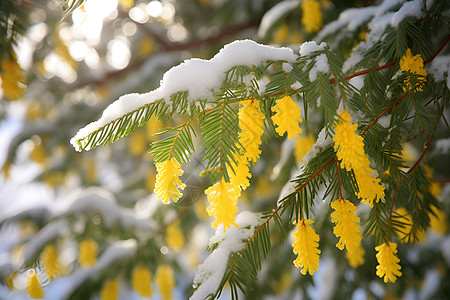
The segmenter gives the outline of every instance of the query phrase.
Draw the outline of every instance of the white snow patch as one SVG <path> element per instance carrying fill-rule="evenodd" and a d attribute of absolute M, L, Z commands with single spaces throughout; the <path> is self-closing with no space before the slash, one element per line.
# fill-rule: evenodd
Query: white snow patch
<path fill-rule="evenodd" d="M 435 269 L 431 269 L 426 272 L 425 276 L 424 281 L 420 290 L 419 297 L 419 299 L 432 299 L 432 298 L 435 294 L 439 288 L 441 284 L 441 276 L 439 275 L 439 271 Z"/>
<path fill-rule="evenodd" d="M 391 117 L 391 115 L 385 115 L 381 117 L 378 120 L 378 124 L 385 128 L 388 128 L 390 123 Z"/>
<path fill-rule="evenodd" d="M 448 266 L 450 266 L 450 235 L 448 236 L 447 236 L 441 244 L 440 247 L 440 249 L 445 260 Z"/>
<path fill-rule="evenodd" d="M 265 13 L 261 21 L 260 26 L 258 30 L 258 37 L 263 38 L 265 37 L 268 31 L 273 25 L 277 21 L 284 15 L 299 5 L 299 2 L 294 0 L 286 0 L 288 1 L 283 1 L 275 5 Z"/>
<path fill-rule="evenodd" d="M 330 145 L 333 141 L 331 136 L 326 134 L 326 127 L 325 127 L 319 132 L 318 137 L 316 143 L 315 143 L 310 151 L 306 153 L 300 165 L 303 166 L 305 165 L 313 158 L 322 150 Z"/>
<path fill-rule="evenodd" d="M 275 180 L 279 175 L 283 166 L 285 165 L 294 150 L 295 146 L 295 140 L 293 139 L 287 139 L 282 143 L 281 148 L 281 155 L 279 160 L 272 170 L 272 173 L 270 177 L 271 180 Z"/>
<path fill-rule="evenodd" d="M 436 141 L 436 151 L 443 153 L 448 153 L 450 149 L 450 138 L 445 138 L 447 139 L 440 139 Z"/>
<path fill-rule="evenodd" d="M 308 41 L 310 42 L 305 42 L 302 44 L 301 44 L 299 52 L 301 56 L 306 56 L 313 52 L 325 50 L 325 48 L 327 44 L 324 42 L 323 42 L 319 45 L 314 41 Z"/>
<path fill-rule="evenodd" d="M 259 44 L 251 40 L 238 40 L 226 45 L 209 61 L 196 58 L 188 60 L 172 68 L 164 74 L 160 87 L 150 92 L 141 94 L 133 93 L 122 96 L 117 100 L 105 109 L 100 119 L 91 123 L 79 130 L 77 134 L 71 139 L 71 143 L 77 151 L 81 151 L 81 147 L 76 143 L 94 131 L 121 117 L 141 107 L 158 100 L 163 99 L 169 103 L 170 96 L 180 91 L 187 91 L 189 100 L 210 98 L 213 94 L 214 89 L 220 88 L 222 82 L 226 71 L 236 66 L 248 66 L 257 65 L 269 60 L 284 60 L 288 62 L 295 62 L 297 55 L 289 48 L 284 47 L 276 48 Z"/>
<path fill-rule="evenodd" d="M 299 81 L 295 81 L 297 82 L 294 82 L 291 86 L 292 89 L 297 90 L 303 87 L 303 86 Z"/>
<path fill-rule="evenodd" d="M 328 59 L 325 53 L 316 57 L 315 60 L 316 62 L 314 66 L 310 71 L 309 74 L 309 78 L 311 82 L 316 80 L 319 72 L 324 73 L 328 73 L 330 69 L 329 67 L 328 60 Z"/>
<path fill-rule="evenodd" d="M 446 81 L 447 86 L 450 90 L 450 55 L 443 55 L 445 56 L 441 56 L 435 57 L 435 58 L 427 68 L 428 72 L 433 76 L 436 82 L 441 82 Z"/>
<path fill-rule="evenodd" d="M 236 218 L 236 222 L 239 226 L 238 228 L 232 227 L 225 232 L 223 232 L 223 225 L 219 225 L 214 236 L 210 238 L 210 245 L 219 242 L 219 246 L 209 255 L 203 263 L 199 265 L 196 271 L 193 285 L 196 289 L 190 299 L 192 300 L 199 299 L 206 299 L 211 294 L 215 293 L 221 281 L 226 270 L 228 259 L 231 254 L 242 250 L 245 246 L 249 238 L 253 236 L 255 229 L 255 227 L 261 224 L 261 214 L 257 213 L 253 213 L 246 211 L 242 211 Z"/>
<path fill-rule="evenodd" d="M 358 91 L 361 90 L 361 89 L 364 85 L 365 76 L 358 76 L 351 78 L 349 81 L 349 83 L 355 87 Z"/>
<path fill-rule="evenodd" d="M 283 63 L 282 66 L 283 70 L 285 73 L 289 73 L 291 72 L 293 68 L 291 64 L 287 63 Z"/>
<path fill-rule="evenodd" d="M 423 0 L 415 0 L 413 1 L 405 2 L 402 6 L 393 16 L 391 22 L 391 26 L 396 27 L 397 27 L 402 20 L 408 16 L 414 16 L 418 18 L 420 18 L 424 17 L 423 6 Z"/>
<path fill-rule="evenodd" d="M 357 8 L 350 8 L 344 11 L 339 15 L 338 20 L 329 23 L 321 30 L 317 36 L 317 40 L 323 40 L 325 37 L 340 31 L 348 32 L 350 31 L 354 31 L 364 24 L 368 22 L 372 17 L 380 16 L 397 5 L 401 4 L 405 0 L 391 0 L 389 1 L 383 1 L 380 5 Z M 346 27 L 346 30 L 341 28 Z"/>
<path fill-rule="evenodd" d="M 71 275 L 63 277 L 59 277 L 52 281 L 50 285 L 45 289 L 46 296 L 54 295 L 48 299 L 66 299 L 88 279 L 97 277 L 100 272 L 109 266 L 114 262 L 132 256 L 137 248 L 137 242 L 133 239 L 117 241 L 110 244 L 110 245 L 99 258 L 96 264 L 89 268 L 75 270 Z"/>

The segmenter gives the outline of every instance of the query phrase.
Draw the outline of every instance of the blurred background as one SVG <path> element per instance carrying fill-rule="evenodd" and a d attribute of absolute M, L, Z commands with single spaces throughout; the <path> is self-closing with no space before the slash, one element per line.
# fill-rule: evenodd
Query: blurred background
<path fill-rule="evenodd" d="M 162 205 L 153 193 L 156 173 L 149 147 L 159 129 L 177 124 L 183 119 L 154 120 L 113 144 L 86 152 L 76 153 L 69 141 L 81 127 L 98 119 L 105 108 L 122 94 L 149 91 L 157 88 L 164 72 L 186 59 L 194 57 L 209 59 L 230 41 L 249 38 L 261 43 L 291 47 L 297 52 L 302 41 L 313 40 L 324 24 L 336 19 L 345 8 L 375 5 L 377 1 L 315 1 L 321 9 L 312 28 L 302 25 L 302 8 L 299 1 L 248 0 L 112 0 L 60 1 L 0 0 L 0 55 L 2 75 L 0 97 L 0 299 L 29 299 L 27 279 L 34 269 L 47 299 L 115 299 L 104 290 L 117 291 L 119 299 L 141 299 L 131 280 L 136 268 L 142 266 L 152 273 L 152 299 L 186 299 L 191 295 L 195 269 L 207 256 L 206 247 L 214 231 L 210 226 L 211 220 L 206 213 L 207 202 L 203 192 L 210 182 L 198 175 L 203 168 L 200 154 L 185 168 L 181 180 L 188 185 L 179 204 Z M 326 244 L 333 246 L 322 253 L 320 270 L 313 276 L 302 276 L 292 263 L 294 256 L 290 242 L 274 241 L 272 251 L 247 299 L 395 299 L 403 294 L 408 299 L 424 299 L 431 295 L 437 299 L 448 299 L 449 286 L 450 241 L 444 213 L 424 242 L 399 252 L 405 275 L 397 285 L 385 285 L 375 274 L 375 250 L 368 242 L 365 266 L 352 269 L 344 254 L 334 247 L 327 208 L 322 209 L 318 205 L 316 220 L 323 250 Z M 282 139 L 267 134 L 262 159 L 252 170 L 251 186 L 240 199 L 239 210 L 263 211 L 274 208 L 281 189 L 290 177 L 290 169 L 311 147 L 322 121 L 320 116 L 311 116 L 302 125 L 306 138 L 296 148 L 296 155 L 285 156 L 280 164 Z M 364 36 L 366 28 L 362 26 L 338 44 L 340 53 L 346 55 Z M 449 186 L 436 182 L 436 195 L 448 200 Z M 44 271 L 46 265 L 57 265 L 54 276 Z M 408 154 L 413 162 L 418 153 L 412 146 Z M 294 148 L 292 144 L 284 147 L 290 154 Z M 227 289 L 221 298 L 228 299 Z"/>

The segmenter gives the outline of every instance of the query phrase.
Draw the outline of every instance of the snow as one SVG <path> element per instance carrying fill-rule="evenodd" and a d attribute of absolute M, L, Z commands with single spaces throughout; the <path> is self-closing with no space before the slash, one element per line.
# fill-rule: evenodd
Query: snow
<path fill-rule="evenodd" d="M 311 82 L 316 80 L 319 72 L 324 73 L 328 73 L 330 69 L 329 67 L 328 60 L 326 54 L 321 54 L 315 58 L 316 62 L 314 66 L 310 71 L 309 74 L 309 78 Z"/>
<path fill-rule="evenodd" d="M 368 29 L 367 40 L 362 42 L 356 47 L 355 47 L 351 56 L 344 63 L 344 72 L 348 71 L 363 59 L 361 54 L 371 48 L 377 42 L 384 39 L 384 33 L 388 27 L 396 28 L 405 18 L 410 16 L 420 18 L 424 17 L 424 8 L 422 0 L 407 1 L 407 2 L 400 0 L 386 0 L 378 6 L 374 6 L 374 9 L 369 9 L 368 7 L 356 9 L 352 8 L 349 14 L 347 10 L 342 13 L 343 17 L 334 22 L 332 22 L 328 25 L 319 33 L 318 37 L 322 38 L 341 29 L 342 27 L 347 26 L 349 29 L 358 24 L 356 20 L 352 20 L 348 14 L 353 15 L 355 19 L 358 12 L 366 15 L 356 17 L 360 20 L 365 19 L 364 22 L 368 22 Z M 401 4 L 403 5 L 395 12 L 390 10 Z"/>
<path fill-rule="evenodd" d="M 120 223 L 125 227 L 138 227 L 138 228 L 150 230 L 154 228 L 149 222 L 149 218 L 136 218 L 132 212 L 128 213 L 118 206 L 113 195 L 113 194 L 103 189 L 95 187 L 91 187 L 74 193 L 65 201 L 55 208 L 54 216 L 63 217 L 81 212 L 84 214 L 88 214 L 92 215 L 99 212 L 102 217 L 102 220 L 107 227 L 112 227 L 119 223 Z"/>
<path fill-rule="evenodd" d="M 415 1 L 405 2 L 403 5 L 392 17 L 391 22 L 391 26 L 393 27 L 397 27 L 401 21 L 405 18 L 409 16 L 414 16 L 418 18 L 420 18 L 424 17 L 423 6 L 423 0 L 413 0 Z"/>
<path fill-rule="evenodd" d="M 440 249 L 445 260 L 448 266 L 450 266 L 450 235 L 448 235 L 443 241 L 440 245 Z"/>
<path fill-rule="evenodd" d="M 418 299 L 432 299 L 432 298 L 438 290 L 441 284 L 441 275 L 440 275 L 438 270 L 436 269 L 431 269 L 426 272 L 424 280 L 421 287 Z"/>
<path fill-rule="evenodd" d="M 46 296 L 50 299 L 66 299 L 80 286 L 87 280 L 91 278 L 96 278 L 100 272 L 109 266 L 114 262 L 134 255 L 137 248 L 137 242 L 133 238 L 128 240 L 116 241 L 110 244 L 100 257 L 95 265 L 89 268 L 79 269 L 72 273 L 71 275 L 63 277 L 59 277 L 52 281 L 50 285 L 45 290 Z"/>
<path fill-rule="evenodd" d="M 296 139 L 285 139 L 282 144 L 281 147 L 281 153 L 280 158 L 276 165 L 274 167 L 270 176 L 270 180 L 275 180 L 279 175 L 281 171 L 281 170 L 291 156 L 292 152 L 294 151 Z"/>
<path fill-rule="evenodd" d="M 356 30 L 365 23 L 375 16 L 380 16 L 389 10 L 401 4 L 405 0 L 391 0 L 389 1 L 383 1 L 380 5 L 357 8 L 351 8 L 344 11 L 339 15 L 338 20 L 328 23 L 319 33 L 317 37 L 318 40 L 323 40 L 325 37 L 330 35 L 339 31 L 343 31 L 347 32 Z M 341 28 L 346 27 L 346 30 Z"/>
<path fill-rule="evenodd" d="M 333 141 L 330 135 L 327 135 L 326 131 L 326 127 L 325 127 L 319 132 L 318 137 L 316 143 L 315 143 L 310 151 L 305 154 L 301 163 L 301 166 L 308 164 L 308 163 L 312 158 L 316 157 L 318 153 L 330 145 Z"/>
<path fill-rule="evenodd" d="M 223 225 L 219 225 L 214 236 L 211 237 L 210 241 L 210 245 L 217 243 L 219 243 L 219 245 L 206 259 L 203 263 L 199 265 L 196 271 L 193 286 L 196 289 L 190 299 L 192 300 L 201 299 L 206 299 L 208 295 L 213 294 L 217 291 L 226 269 L 228 261 L 230 255 L 244 249 L 248 240 L 253 236 L 256 226 L 261 225 L 261 214 L 244 211 L 236 216 L 236 222 L 239 226 L 238 228 L 232 227 L 225 232 L 223 232 Z"/>
<path fill-rule="evenodd" d="M 308 41 L 310 42 L 305 42 L 302 44 L 301 44 L 299 52 L 301 56 L 306 56 L 313 52 L 325 50 L 327 44 L 324 42 L 323 42 L 319 45 L 314 41 Z"/>
<path fill-rule="evenodd" d="M 267 35 L 268 30 L 272 27 L 275 22 L 277 21 L 284 15 L 298 6 L 299 2 L 295 0 L 286 0 L 288 1 L 283 1 L 275 5 L 265 13 L 261 21 L 260 26 L 258 30 L 258 37 L 263 38 Z"/>
<path fill-rule="evenodd" d="M 187 60 L 178 65 L 173 67 L 163 75 L 159 88 L 149 92 L 141 94 L 135 93 L 124 95 L 117 100 L 105 109 L 100 119 L 91 123 L 79 130 L 77 134 L 71 139 L 71 143 L 77 151 L 81 151 L 81 147 L 76 143 L 80 140 L 84 138 L 92 132 L 137 109 L 155 101 L 163 99 L 169 104 L 170 96 L 180 91 L 187 91 L 189 100 L 212 98 L 214 90 L 220 88 L 226 71 L 236 66 L 247 66 L 258 65 L 268 60 L 283 60 L 289 62 L 295 62 L 297 55 L 293 53 L 292 49 L 284 47 L 276 48 L 259 44 L 251 40 L 238 40 L 226 45 L 210 60 L 204 60 L 196 58 Z"/>
<path fill-rule="evenodd" d="M 45 226 L 28 241 L 25 246 L 23 251 L 22 258 L 24 262 L 28 261 L 39 251 L 48 243 L 57 237 L 61 236 L 68 232 L 68 228 L 67 224 L 65 220 L 59 220 L 55 222 L 50 223 Z"/>
<path fill-rule="evenodd" d="M 450 89 L 450 55 L 442 55 L 434 58 L 434 59 L 427 67 L 427 71 L 433 76 L 435 81 L 438 82 L 446 82 L 448 89 Z"/>
<path fill-rule="evenodd" d="M 282 66 L 284 72 L 287 73 L 291 72 L 293 68 L 291 64 L 287 63 L 283 63 Z"/>
<path fill-rule="evenodd" d="M 447 139 L 440 139 L 436 141 L 436 151 L 443 153 L 448 153 L 450 149 L 450 138 L 445 138 Z"/>

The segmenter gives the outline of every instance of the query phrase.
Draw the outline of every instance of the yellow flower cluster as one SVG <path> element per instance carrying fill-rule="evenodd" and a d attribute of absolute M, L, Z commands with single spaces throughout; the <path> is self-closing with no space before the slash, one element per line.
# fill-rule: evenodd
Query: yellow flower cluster
<path fill-rule="evenodd" d="M 295 240 L 293 244 L 293 252 L 299 256 L 294 260 L 294 265 L 298 268 L 302 266 L 301 274 L 305 275 L 307 271 L 311 275 L 317 270 L 319 269 L 319 255 L 321 251 L 318 248 L 319 237 L 312 228 L 308 225 L 314 222 L 313 218 L 308 220 L 301 220 L 298 222 L 296 231 L 293 234 Z"/>
<path fill-rule="evenodd" d="M 183 174 L 183 170 L 181 170 L 181 166 L 175 158 L 172 158 L 164 162 L 156 164 L 157 172 L 156 181 L 154 190 L 158 198 L 164 202 L 164 204 L 168 204 L 171 197 L 175 203 L 183 196 L 179 190 L 179 188 L 184 190 L 185 186 L 178 177 Z"/>
<path fill-rule="evenodd" d="M 426 81 L 427 72 L 424 67 L 424 63 L 422 58 L 420 54 L 414 55 L 413 57 L 411 50 L 408 48 L 405 54 L 400 61 L 400 69 L 405 72 L 408 72 L 412 74 L 418 75 L 417 78 L 418 82 L 416 84 L 416 91 L 423 91 L 423 86 Z M 411 86 L 409 75 L 405 81 L 406 85 L 410 88 Z"/>
<path fill-rule="evenodd" d="M 215 220 L 211 225 L 215 229 L 219 224 L 223 224 L 223 228 L 224 232 L 233 225 L 233 226 L 238 227 L 238 226 L 235 222 L 235 215 L 237 211 L 237 202 L 241 192 L 238 186 L 234 184 L 226 182 L 223 178 L 221 180 L 212 186 L 205 190 L 206 195 L 208 200 L 211 204 L 207 209 L 209 216 L 214 216 Z"/>
<path fill-rule="evenodd" d="M 360 246 L 352 253 L 351 254 L 348 250 L 346 253 L 346 257 L 350 266 L 353 268 L 356 268 L 364 263 L 365 260 L 364 259 L 365 249 Z"/>
<path fill-rule="evenodd" d="M 316 0 L 305 0 L 301 2 L 302 16 L 301 22 L 305 28 L 306 32 L 311 33 L 319 31 L 323 25 L 322 17 L 322 13 L 320 3 Z"/>
<path fill-rule="evenodd" d="M 118 298 L 119 291 L 120 287 L 118 282 L 115 278 L 110 280 L 106 281 L 103 285 L 100 295 L 101 300 L 117 300 Z"/>
<path fill-rule="evenodd" d="M 315 138 L 311 135 L 307 136 L 299 136 L 296 141 L 295 145 L 294 154 L 297 162 L 301 162 L 306 153 L 310 151 L 315 143 L 316 142 Z"/>
<path fill-rule="evenodd" d="M 298 123 L 303 121 L 300 116 L 300 112 L 301 108 L 293 101 L 291 97 L 286 95 L 282 98 L 276 100 L 276 105 L 272 106 L 272 111 L 275 113 L 272 117 L 273 122 L 278 126 L 275 129 L 277 133 L 282 137 L 286 131 L 289 139 L 295 137 L 301 133 L 301 129 Z"/>
<path fill-rule="evenodd" d="M 27 293 L 31 298 L 36 299 L 40 299 L 44 298 L 44 292 L 38 280 L 36 271 L 34 269 L 30 269 L 27 273 L 27 285 L 26 289 Z"/>
<path fill-rule="evenodd" d="M 150 298 L 152 294 L 151 287 L 151 272 L 145 267 L 141 266 L 135 268 L 132 274 L 132 286 L 133 288 L 137 293 L 140 297 L 146 297 Z"/>
<path fill-rule="evenodd" d="M 335 225 L 333 231 L 336 236 L 340 238 L 339 242 L 335 245 L 341 250 L 343 250 L 345 246 L 348 251 L 352 254 L 358 251 L 361 245 L 361 241 L 362 237 L 360 233 L 360 226 L 356 223 L 360 222 L 360 218 L 355 215 L 356 210 L 356 206 L 349 201 L 341 198 L 332 202 L 331 206 L 335 211 L 331 215 L 332 221 Z"/>
<path fill-rule="evenodd" d="M 247 160 L 255 162 L 259 159 L 261 152 L 259 148 L 261 143 L 261 137 L 264 132 L 264 115 L 260 110 L 260 104 L 258 100 L 254 98 L 242 101 L 241 100 L 242 107 L 239 111 L 239 126 L 240 130 L 239 137 L 239 141 L 242 146 L 241 153 Z"/>
<path fill-rule="evenodd" d="M 400 243 L 405 243 L 409 242 L 409 238 L 408 237 L 411 233 L 412 228 L 413 224 L 411 216 L 405 208 L 401 207 L 396 210 L 396 212 L 399 216 L 398 221 L 402 223 L 403 227 L 398 230 L 396 230 L 396 233 L 400 241 Z M 419 233 L 418 231 L 417 239 L 419 242 L 424 240 L 426 235 L 424 231 L 420 231 Z"/>
<path fill-rule="evenodd" d="M 128 11 L 132 8 L 134 4 L 134 0 L 119 0 L 118 2 L 122 7 L 124 11 Z"/>
<path fill-rule="evenodd" d="M 448 231 L 447 221 L 446 220 L 446 216 L 444 212 L 435 206 L 432 206 L 432 211 L 434 214 L 430 213 L 429 215 L 430 219 L 430 228 L 434 231 L 438 233 L 443 235 L 447 233 Z"/>
<path fill-rule="evenodd" d="M 236 186 L 238 186 L 241 190 L 245 190 L 250 184 L 249 180 L 252 176 L 250 172 L 248 162 L 245 156 L 241 155 L 237 152 L 234 153 L 234 158 L 236 162 L 236 163 L 231 160 L 230 159 L 231 166 L 233 170 L 228 169 L 228 173 L 230 178 L 230 182 Z"/>
<path fill-rule="evenodd" d="M 49 280 L 51 280 L 60 275 L 61 275 L 62 271 L 62 267 L 58 259 L 58 256 L 54 245 L 53 244 L 49 244 L 44 247 L 44 248 L 41 254 L 41 263 L 45 271 L 49 278 Z"/>
<path fill-rule="evenodd" d="M 172 289 L 174 288 L 175 284 L 174 272 L 169 266 L 163 265 L 159 266 L 156 272 L 156 277 L 155 281 L 159 288 L 163 300 L 171 300 L 172 298 Z"/>
<path fill-rule="evenodd" d="M 181 221 L 177 220 L 167 227 L 166 232 L 166 242 L 168 246 L 178 250 L 180 250 L 183 248 L 185 240 L 184 241 L 184 236 L 180 228 L 180 222 Z"/>
<path fill-rule="evenodd" d="M 88 238 L 84 240 L 79 244 L 79 258 L 78 258 L 81 268 L 86 268 L 92 266 L 96 263 L 97 259 L 98 243 L 93 240 Z"/>
<path fill-rule="evenodd" d="M 395 282 L 402 274 L 400 271 L 401 267 L 398 263 L 400 262 L 399 258 L 396 256 L 397 250 L 397 244 L 388 242 L 381 245 L 374 247 L 377 252 L 376 257 L 378 262 L 376 274 L 378 276 L 382 279 L 384 275 L 384 282 L 387 283 L 388 281 Z"/>
<path fill-rule="evenodd" d="M 4 58 L 1 63 L 0 74 L 1 83 L 1 87 L 3 91 L 3 97 L 7 99 L 16 100 L 23 97 L 25 92 L 25 87 L 26 79 L 22 72 L 20 67 L 17 62 L 16 57 L 12 58 Z"/>
<path fill-rule="evenodd" d="M 345 168 L 348 172 L 353 170 L 358 186 L 359 191 L 355 194 L 360 198 L 363 203 L 369 203 L 372 208 L 373 205 L 373 200 L 375 199 L 377 203 L 384 195 L 384 188 L 380 183 L 380 179 L 370 176 L 375 171 L 370 168 L 370 163 L 368 158 L 364 151 L 364 147 L 363 138 L 355 132 L 357 128 L 357 124 L 350 124 L 351 118 L 347 111 L 344 110 L 340 115 L 341 119 L 335 126 L 335 135 L 333 139 L 335 143 L 334 148 L 337 155 L 337 159 L 341 161 L 341 167 Z"/>

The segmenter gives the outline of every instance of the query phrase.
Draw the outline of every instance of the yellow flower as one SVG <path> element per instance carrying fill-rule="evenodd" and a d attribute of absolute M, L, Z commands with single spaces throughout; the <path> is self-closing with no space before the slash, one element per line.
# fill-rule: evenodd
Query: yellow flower
<path fill-rule="evenodd" d="M 27 272 L 27 288 L 26 286 L 27 293 L 31 298 L 36 299 L 40 299 L 44 298 L 44 293 L 42 288 L 38 280 L 36 272 L 33 268 Z"/>
<path fill-rule="evenodd" d="M 78 66 L 78 62 L 73 59 L 69 52 L 68 48 L 61 39 L 57 39 L 56 43 L 56 47 L 54 49 L 55 54 L 61 58 L 61 60 L 65 62 L 72 70 L 76 70 Z"/>
<path fill-rule="evenodd" d="M 312 228 L 308 224 L 314 223 L 314 219 L 308 220 L 300 220 L 297 226 L 297 230 L 293 234 L 295 240 L 293 244 L 293 252 L 299 256 L 294 260 L 294 264 L 298 269 L 301 265 L 303 267 L 301 271 L 302 274 L 305 275 L 307 270 L 311 276 L 315 271 L 319 269 L 319 255 L 321 251 L 318 248 L 319 237 Z"/>
<path fill-rule="evenodd" d="M 249 180 L 252 176 L 250 172 L 247 160 L 243 155 L 241 155 L 237 152 L 234 153 L 234 158 L 237 162 L 235 164 L 231 159 L 230 162 L 231 166 L 234 170 L 228 169 L 228 173 L 230 178 L 230 182 L 240 187 L 241 190 L 245 190 L 250 184 Z"/>
<path fill-rule="evenodd" d="M 221 180 L 204 191 L 207 196 L 207 198 L 211 205 L 207 209 L 209 216 L 214 216 L 215 220 L 211 225 L 215 229 L 219 224 L 223 224 L 223 228 L 224 232 L 233 225 L 238 228 L 238 226 L 235 222 L 235 215 L 237 211 L 237 206 L 238 198 L 240 195 L 240 188 L 234 184 L 226 182 L 223 178 Z"/>
<path fill-rule="evenodd" d="M 101 300 L 117 300 L 119 292 L 119 284 L 116 279 L 112 279 L 105 282 L 104 283 L 100 293 L 100 296 Z"/>
<path fill-rule="evenodd" d="M 97 255 L 98 245 L 94 240 L 88 238 L 88 239 L 83 240 L 79 245 L 79 257 L 78 259 L 80 264 L 82 268 L 84 268 L 92 266 L 96 263 L 97 259 Z"/>
<path fill-rule="evenodd" d="M 33 121 L 44 116 L 44 109 L 42 105 L 36 100 L 32 100 L 28 105 L 26 109 L 26 118 Z"/>
<path fill-rule="evenodd" d="M 309 33 L 316 32 L 321 29 L 322 25 L 323 25 L 322 20 L 322 13 L 319 1 L 313 0 L 304 0 L 301 4 L 302 13 L 302 17 L 301 21 L 305 29 Z"/>
<path fill-rule="evenodd" d="M 171 158 L 171 159 L 161 163 L 156 163 L 157 173 L 155 187 L 155 192 L 158 198 L 164 202 L 164 204 L 168 204 L 171 197 L 175 203 L 183 196 L 182 195 L 178 188 L 185 189 L 185 184 L 177 177 L 182 175 L 183 171 L 180 165 L 175 158 Z"/>
<path fill-rule="evenodd" d="M 280 25 L 278 28 L 274 33 L 272 39 L 272 43 L 277 44 L 283 44 L 288 40 L 289 36 L 289 27 L 285 24 Z"/>
<path fill-rule="evenodd" d="M 133 272 L 132 275 L 132 284 L 133 288 L 137 293 L 138 295 L 142 297 L 146 297 L 150 298 L 152 293 L 151 292 L 151 273 L 146 267 L 140 266 L 142 267 L 136 267 Z"/>
<path fill-rule="evenodd" d="M 131 153 L 135 156 L 142 156 L 145 152 L 147 150 L 147 146 L 148 142 L 147 143 L 146 137 L 143 131 L 141 130 L 137 130 L 131 135 L 129 143 L 129 149 Z"/>
<path fill-rule="evenodd" d="M 128 11 L 132 8 L 134 4 L 134 0 L 119 0 L 118 2 L 122 7 L 124 11 Z"/>
<path fill-rule="evenodd" d="M 168 246 L 178 250 L 181 250 L 183 247 L 185 242 L 184 237 L 184 236 L 179 226 L 181 221 L 177 220 L 167 227 L 166 232 L 166 242 Z"/>
<path fill-rule="evenodd" d="M 23 97 L 25 93 L 25 87 L 26 79 L 22 72 L 21 68 L 19 66 L 15 57 L 11 58 L 4 58 L 1 63 L 0 74 L 1 83 L 1 87 L 3 91 L 3 97 L 7 99 L 16 100 Z"/>
<path fill-rule="evenodd" d="M 47 152 L 43 146 L 42 143 L 38 143 L 40 144 L 35 144 L 33 149 L 30 153 L 30 159 L 35 162 L 40 164 L 44 164 L 48 157 Z"/>
<path fill-rule="evenodd" d="M 355 194 L 360 198 L 363 203 L 368 203 L 372 208 L 374 199 L 378 202 L 384 195 L 384 188 L 380 183 L 380 179 L 372 177 L 373 169 L 371 169 L 369 160 L 364 151 L 364 147 L 363 138 L 355 132 L 357 128 L 357 124 L 350 124 L 351 118 L 347 111 L 344 110 L 340 115 L 341 118 L 335 126 L 335 135 L 333 139 L 335 143 L 334 148 L 336 152 L 337 159 L 341 161 L 341 167 L 346 169 L 348 172 L 353 170 L 358 186 L 358 192 Z"/>
<path fill-rule="evenodd" d="M 384 276 L 384 281 L 386 284 L 389 280 L 394 283 L 402 274 L 400 271 L 401 267 L 398 263 L 400 262 L 399 258 L 396 256 L 397 252 L 397 244 L 388 242 L 381 245 L 374 247 L 377 252 L 376 257 L 378 262 L 376 274 L 378 276 L 381 278 Z"/>
<path fill-rule="evenodd" d="M 377 203 L 384 195 L 384 187 L 380 183 L 381 180 L 378 178 L 373 178 L 369 173 L 365 172 L 361 172 L 355 171 L 355 177 L 358 184 L 358 192 L 355 194 L 360 198 L 362 203 L 368 203 L 372 208 L 373 204 L 373 199 L 376 199 Z"/>
<path fill-rule="evenodd" d="M 315 143 L 316 142 L 315 138 L 311 135 L 307 136 L 299 136 L 296 141 L 295 146 L 294 154 L 297 162 L 301 162 L 306 153 L 310 151 Z"/>
<path fill-rule="evenodd" d="M 351 254 L 348 250 L 346 253 L 346 257 L 350 266 L 353 268 L 356 268 L 364 263 L 365 260 L 364 259 L 365 250 L 361 246 L 357 248 L 356 248 L 354 252 L 352 253 Z"/>
<path fill-rule="evenodd" d="M 150 119 L 145 127 L 147 138 L 150 141 L 155 140 L 155 134 L 159 132 L 163 126 L 163 122 L 160 120 L 159 120 L 153 115 Z"/>
<path fill-rule="evenodd" d="M 48 275 L 49 279 L 50 280 L 62 274 L 62 267 L 58 259 L 57 253 L 54 245 L 50 244 L 49 244 L 47 245 L 46 245 L 41 254 L 41 262 L 46 274 Z"/>
<path fill-rule="evenodd" d="M 416 91 L 423 91 L 423 86 L 426 81 L 427 72 L 424 66 L 423 60 L 420 54 L 415 55 L 413 56 L 410 49 L 408 48 L 405 54 L 400 61 L 400 69 L 405 72 L 408 72 L 412 74 L 419 75 L 417 76 Z M 410 76 L 408 76 L 405 81 L 405 82 L 409 88 L 411 85 L 410 80 Z"/>
<path fill-rule="evenodd" d="M 403 227 L 399 229 L 396 233 L 401 243 L 405 243 L 409 242 L 408 236 L 410 235 L 412 228 L 413 223 L 412 220 L 411 216 L 405 208 L 401 207 L 397 209 L 396 208 L 396 213 L 400 216 L 397 220 L 402 223 Z M 425 239 L 425 232 L 423 231 L 419 231 L 417 237 L 417 239 L 419 242 Z"/>
<path fill-rule="evenodd" d="M 446 216 L 444 212 L 435 206 L 432 206 L 432 210 L 434 214 L 430 213 L 429 212 L 430 222 L 430 226 L 432 230 L 443 235 L 447 233 L 448 229 L 447 225 Z"/>
<path fill-rule="evenodd" d="M 352 255 L 360 248 L 361 244 L 361 239 L 360 228 L 357 224 L 361 220 L 355 214 L 357 208 L 349 201 L 341 198 L 332 202 L 331 206 L 335 211 L 331 215 L 332 221 L 335 225 L 333 231 L 336 236 L 340 238 L 339 242 L 335 245 L 341 250 L 343 250 L 345 246 Z"/>
<path fill-rule="evenodd" d="M 301 129 L 298 123 L 303 121 L 300 115 L 301 108 L 294 102 L 290 96 L 285 96 L 282 98 L 276 100 L 276 105 L 272 106 L 272 111 L 275 113 L 272 117 L 273 122 L 278 126 L 275 130 L 282 137 L 286 131 L 289 139 L 295 137 L 301 133 Z"/>
<path fill-rule="evenodd" d="M 169 266 L 164 265 L 160 266 L 159 266 L 156 272 L 156 276 L 155 281 L 159 288 L 160 293 L 161 293 L 163 300 L 168 300 L 172 299 L 172 289 L 174 288 L 175 284 L 174 272 L 173 271 Z"/>
<path fill-rule="evenodd" d="M 143 57 L 147 57 L 148 56 L 153 52 L 154 48 L 154 43 L 152 39 L 148 38 L 143 38 L 139 43 L 137 52 L 139 56 Z"/>
<path fill-rule="evenodd" d="M 254 98 L 250 99 L 241 101 L 242 106 L 239 111 L 239 126 L 240 130 L 239 137 L 239 141 L 243 148 L 242 150 L 242 154 L 248 161 L 252 161 L 256 162 L 260 158 L 261 151 L 259 147 L 261 143 L 261 136 L 264 132 L 264 115 L 260 110 L 260 104 L 258 100 Z"/>

